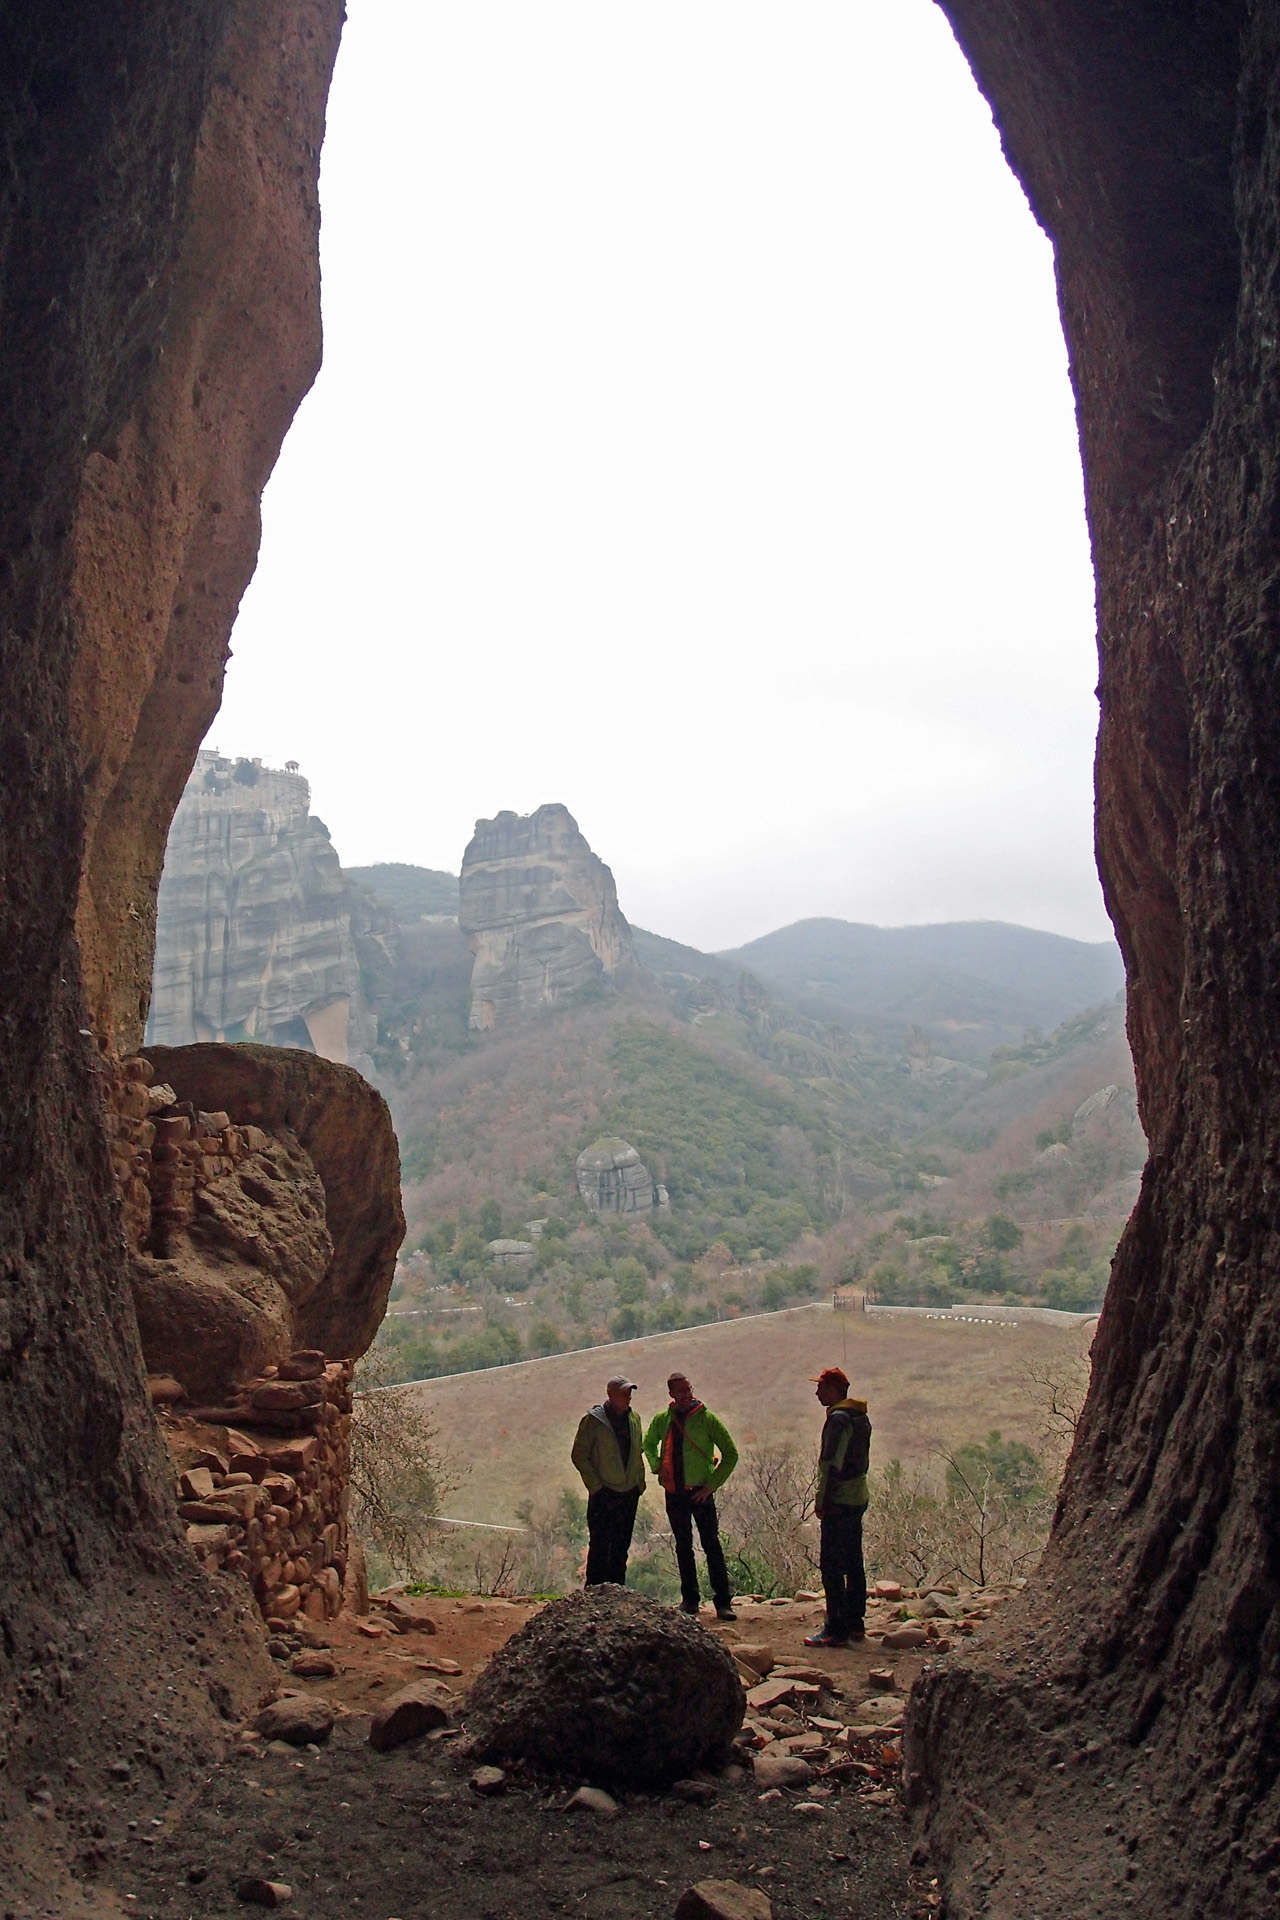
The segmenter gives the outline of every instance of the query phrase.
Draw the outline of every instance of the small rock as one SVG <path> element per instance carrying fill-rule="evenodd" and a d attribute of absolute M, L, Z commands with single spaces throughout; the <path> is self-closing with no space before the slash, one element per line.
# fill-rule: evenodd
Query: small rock
<path fill-rule="evenodd" d="M 282 1906 L 292 1899 L 292 1888 L 288 1884 L 247 1875 L 236 1883 L 236 1893 L 240 1900 L 273 1909 Z"/>
<path fill-rule="evenodd" d="M 679 1779 L 672 1783 L 670 1791 L 673 1796 L 687 1803 L 706 1807 L 714 1803 L 718 1797 L 715 1785 L 708 1781 L 687 1778 Z"/>
<path fill-rule="evenodd" d="M 283 1662 L 288 1661 L 292 1656 L 293 1648 L 290 1642 L 274 1635 L 267 1641 L 267 1651 L 273 1659 Z"/>
<path fill-rule="evenodd" d="M 694 1884 L 683 1893 L 675 1910 L 675 1920 L 772 1920 L 772 1906 L 766 1895 L 759 1889 L 734 1882 L 709 1880 Z"/>
<path fill-rule="evenodd" d="M 472 1774 L 469 1783 L 473 1791 L 482 1796 L 492 1796 L 504 1792 L 507 1784 L 506 1775 L 502 1768 L 489 1765 L 478 1767 Z"/>
<path fill-rule="evenodd" d="M 872 1591 L 876 1598 L 886 1601 L 897 1602 L 903 1598 L 903 1589 L 900 1582 L 886 1580 L 875 1582 Z"/>
<path fill-rule="evenodd" d="M 287 1360 L 281 1363 L 278 1369 L 279 1378 L 286 1381 L 300 1381 L 316 1379 L 323 1375 L 325 1368 L 325 1355 L 317 1350 L 298 1350 L 290 1354 Z"/>
<path fill-rule="evenodd" d="M 812 1590 L 803 1589 L 797 1591 L 794 1597 L 796 1602 L 802 1604 L 821 1602 L 824 1596 L 820 1593 Z"/>
<path fill-rule="evenodd" d="M 392 1696 L 374 1714 L 368 1738 L 369 1745 L 377 1751 L 389 1751 L 436 1728 L 446 1727 L 450 1720 L 450 1710 L 439 1690 L 429 1681 L 410 1684 Z"/>
<path fill-rule="evenodd" d="M 813 1777 L 812 1766 L 801 1757 L 767 1750 L 756 1755 L 753 1767 L 756 1783 L 764 1788 L 801 1786 L 808 1783 Z"/>
<path fill-rule="evenodd" d="M 294 1653 L 289 1662 L 290 1671 L 296 1676 L 313 1678 L 332 1677 L 337 1673 L 336 1663 L 330 1654 L 317 1650 L 308 1649 Z"/>
<path fill-rule="evenodd" d="M 736 1661 L 752 1670 L 762 1678 L 770 1673 L 776 1663 L 773 1647 L 764 1643 L 740 1642 L 733 1645 L 732 1652 Z"/>
<path fill-rule="evenodd" d="M 765 1790 L 756 1796 L 759 1803 L 777 1802 L 783 1799 L 782 1791 L 776 1787 Z"/>
<path fill-rule="evenodd" d="M 154 1405 L 174 1404 L 186 1398 L 185 1388 L 174 1377 L 166 1375 L 149 1375 L 147 1379 L 148 1396 Z"/>
<path fill-rule="evenodd" d="M 388 1636 L 389 1628 L 383 1622 L 359 1621 L 357 1625 L 357 1632 L 366 1637 L 375 1639 Z"/>
<path fill-rule="evenodd" d="M 427 1660 L 419 1660 L 414 1663 L 419 1670 L 444 1676 L 460 1676 L 464 1670 L 458 1661 L 444 1657 Z"/>
<path fill-rule="evenodd" d="M 747 1694 L 747 1704 L 754 1712 L 767 1713 L 772 1708 L 795 1697 L 798 1683 L 790 1679 L 769 1679 L 750 1689 Z"/>
<path fill-rule="evenodd" d="M 608 1818 L 615 1817 L 619 1810 L 617 1801 L 605 1791 L 587 1786 L 581 1786 L 570 1798 L 566 1804 L 565 1811 L 582 1811 Z"/>
<path fill-rule="evenodd" d="M 872 1669 L 867 1673 L 868 1684 L 881 1690 L 892 1691 L 896 1686 L 896 1677 L 893 1669 Z"/>
<path fill-rule="evenodd" d="M 882 1646 L 887 1649 L 895 1650 L 905 1650 L 917 1648 L 925 1645 L 929 1637 L 923 1628 L 909 1626 L 895 1629 L 885 1633 L 882 1638 Z"/>
<path fill-rule="evenodd" d="M 318 1697 L 290 1693 L 262 1709 L 256 1716 L 253 1724 L 256 1731 L 268 1739 L 283 1741 L 295 1746 L 324 1742 L 332 1732 L 335 1714 L 328 1702 Z"/>
<path fill-rule="evenodd" d="M 131 1763 L 122 1759 L 110 1763 L 107 1770 L 111 1777 L 118 1780 L 125 1780 L 131 1777 L 132 1771 Z"/>

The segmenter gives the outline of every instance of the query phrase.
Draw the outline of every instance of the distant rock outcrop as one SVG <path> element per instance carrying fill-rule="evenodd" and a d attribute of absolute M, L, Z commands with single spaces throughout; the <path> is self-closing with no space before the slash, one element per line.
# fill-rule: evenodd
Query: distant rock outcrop
<path fill-rule="evenodd" d="M 633 1215 L 666 1208 L 668 1202 L 667 1189 L 653 1180 L 635 1148 L 623 1139 L 610 1136 L 596 1141 L 579 1155 L 576 1162 L 576 1176 L 579 1194 L 586 1205 L 597 1215 Z"/>
<path fill-rule="evenodd" d="M 461 866 L 459 925 L 468 936 L 474 956 L 471 989 L 470 1026 L 484 1030 L 510 1026 L 585 989 L 607 983 L 632 960 L 631 929 L 618 907 L 615 883 L 608 867 L 593 853 L 565 806 L 551 803 L 527 817 L 504 811 L 492 820 L 479 820 Z"/>
<path fill-rule="evenodd" d="M 147 1045 L 184 1045 L 211 1039 L 296 1047 L 368 1073 L 377 1026 L 361 988 L 361 943 L 378 947 L 377 909 L 343 874 L 325 826 L 309 814 L 309 784 L 299 773 L 201 751 L 171 826 L 158 898 L 156 951 Z"/>

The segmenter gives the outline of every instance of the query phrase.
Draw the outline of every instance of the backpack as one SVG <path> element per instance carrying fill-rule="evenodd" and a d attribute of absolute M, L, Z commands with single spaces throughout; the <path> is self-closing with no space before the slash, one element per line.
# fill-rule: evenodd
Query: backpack
<path fill-rule="evenodd" d="M 865 1413 L 840 1409 L 833 1412 L 830 1418 L 844 1420 L 852 1429 L 846 1451 L 843 1465 L 838 1468 L 831 1464 L 829 1471 L 831 1479 L 837 1482 L 846 1482 L 859 1478 L 867 1473 L 869 1466 L 870 1439 L 872 1430 L 870 1421 Z"/>

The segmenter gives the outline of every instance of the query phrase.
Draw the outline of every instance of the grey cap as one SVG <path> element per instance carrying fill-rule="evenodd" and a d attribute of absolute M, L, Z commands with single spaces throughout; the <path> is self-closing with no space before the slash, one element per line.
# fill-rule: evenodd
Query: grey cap
<path fill-rule="evenodd" d="M 606 1384 L 606 1390 L 617 1388 L 623 1388 L 631 1390 L 637 1390 L 637 1383 L 623 1375 L 619 1374 L 611 1377 Z"/>

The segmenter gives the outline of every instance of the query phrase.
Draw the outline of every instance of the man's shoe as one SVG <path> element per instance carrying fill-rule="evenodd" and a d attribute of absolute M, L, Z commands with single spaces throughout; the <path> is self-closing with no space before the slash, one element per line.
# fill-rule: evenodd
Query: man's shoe
<path fill-rule="evenodd" d="M 848 1637 L 833 1635 L 824 1629 L 818 1633 L 804 1638 L 803 1642 L 804 1646 L 819 1648 L 838 1648 L 847 1646 L 849 1642 Z"/>
<path fill-rule="evenodd" d="M 698 1617 L 700 1613 L 700 1603 L 695 1603 L 691 1605 L 683 1602 L 679 1610 L 691 1617 Z"/>
<path fill-rule="evenodd" d="M 736 1621 L 738 1617 L 731 1605 L 718 1606 L 715 1610 L 717 1619 L 723 1621 Z"/>

